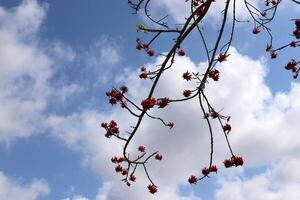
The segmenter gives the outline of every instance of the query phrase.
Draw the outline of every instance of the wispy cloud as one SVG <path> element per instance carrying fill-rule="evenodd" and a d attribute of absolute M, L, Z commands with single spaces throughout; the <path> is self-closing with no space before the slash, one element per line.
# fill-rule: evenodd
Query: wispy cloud
<path fill-rule="evenodd" d="M 47 195 L 50 191 L 50 189 L 48 185 L 45 181 L 41 180 L 33 180 L 30 184 L 26 184 L 22 183 L 19 179 L 15 179 L 8 177 L 1 172 L 0 173 L 0 199 L 4 199 L 25 200 L 35 200 L 39 198 L 40 196 Z"/>

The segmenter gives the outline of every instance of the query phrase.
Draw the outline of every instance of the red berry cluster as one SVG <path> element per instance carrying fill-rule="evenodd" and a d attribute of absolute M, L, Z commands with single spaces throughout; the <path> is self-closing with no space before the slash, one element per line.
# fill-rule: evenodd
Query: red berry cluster
<path fill-rule="evenodd" d="M 252 31 L 253 34 L 257 34 L 260 33 L 260 29 L 256 27 L 254 27 Z"/>
<path fill-rule="evenodd" d="M 300 39 L 300 19 L 296 19 L 295 22 L 295 24 L 296 28 L 295 26 L 296 29 L 293 33 L 296 38 L 296 39 Z"/>
<path fill-rule="evenodd" d="M 196 184 L 197 182 L 197 177 L 193 175 L 191 175 L 188 180 L 189 183 L 192 184 Z"/>
<path fill-rule="evenodd" d="M 192 91 L 190 90 L 184 90 L 183 92 L 183 96 L 186 97 L 190 97 L 190 96 L 192 93 Z"/>
<path fill-rule="evenodd" d="M 214 81 L 218 81 L 219 80 L 220 72 L 216 69 L 211 69 L 208 73 L 208 77 L 213 79 Z"/>
<path fill-rule="evenodd" d="M 142 79 L 147 79 L 148 75 L 148 74 L 145 67 L 141 67 L 141 74 L 138 76 Z"/>
<path fill-rule="evenodd" d="M 204 3 L 204 0 L 192 0 L 193 4 L 194 7 L 195 5 L 195 7 L 199 5 L 200 3 Z"/>
<path fill-rule="evenodd" d="M 121 162 L 125 161 L 125 158 L 121 157 L 119 157 L 119 158 L 115 156 L 116 157 L 111 158 L 111 161 L 116 164 L 117 164 L 115 168 L 115 170 L 116 172 L 121 174 L 122 175 L 127 177 L 124 180 L 126 181 L 126 185 L 129 186 L 132 184 L 128 181 L 135 182 L 136 178 L 132 173 L 129 177 L 129 181 L 125 180 L 127 179 L 128 171 L 128 170 L 123 168 L 120 164 Z"/>
<path fill-rule="evenodd" d="M 209 118 L 207 117 L 212 117 L 214 119 L 220 116 L 219 113 L 213 110 L 213 111 L 208 112 L 210 113 L 205 113 L 203 117 L 205 119 Z"/>
<path fill-rule="evenodd" d="M 293 59 L 290 61 L 289 61 L 285 67 L 286 70 L 288 70 L 292 71 L 293 75 L 294 73 L 293 78 L 297 78 L 298 74 L 298 68 L 296 66 L 298 63 Z"/>
<path fill-rule="evenodd" d="M 206 167 L 202 168 L 202 171 L 201 169 L 203 176 L 204 174 L 204 177 L 208 176 L 209 174 L 213 172 L 216 173 L 217 173 L 218 169 L 217 169 L 216 165 L 211 165 L 211 167 L 210 168 Z M 188 179 L 188 182 L 191 184 L 196 184 L 198 180 L 196 176 L 195 175 L 191 175 Z"/>
<path fill-rule="evenodd" d="M 270 5 L 274 6 L 279 2 L 276 0 L 265 0 L 265 4 L 266 6 L 270 6 Z"/>
<path fill-rule="evenodd" d="M 266 48 L 266 52 L 269 52 L 270 54 L 271 59 L 276 59 L 277 57 L 277 53 L 273 50 L 271 49 L 273 48 L 271 44 L 267 44 Z"/>
<path fill-rule="evenodd" d="M 144 49 L 149 56 L 151 57 L 155 55 L 155 54 L 154 50 L 150 49 L 148 45 L 144 43 L 139 39 L 137 39 L 136 49 L 139 50 L 140 50 Z"/>
<path fill-rule="evenodd" d="M 156 154 L 155 157 L 156 160 L 162 160 L 162 155 L 160 154 Z"/>
<path fill-rule="evenodd" d="M 229 133 L 231 130 L 231 125 L 227 123 L 224 125 L 223 124 L 223 129 L 226 134 L 230 134 Z"/>
<path fill-rule="evenodd" d="M 114 135 L 119 135 L 120 129 L 119 131 L 119 127 L 118 127 L 116 122 L 113 120 L 111 120 L 110 123 L 105 122 L 101 123 L 101 127 L 105 129 L 106 129 L 106 134 L 104 135 L 108 138 L 109 138 Z"/>
<path fill-rule="evenodd" d="M 128 87 L 126 86 L 122 86 L 120 89 L 121 92 L 118 91 L 114 89 L 110 90 L 112 91 L 106 92 L 106 96 L 109 97 L 109 103 L 113 105 L 118 104 L 116 103 L 120 103 L 122 108 L 126 107 L 125 101 L 124 103 L 123 100 L 123 94 L 127 93 L 128 91 Z"/>
<path fill-rule="evenodd" d="M 167 106 L 167 104 L 168 106 L 170 101 L 169 98 L 165 97 L 164 98 L 158 99 L 156 104 L 158 105 L 158 108 L 163 108 Z"/>
<path fill-rule="evenodd" d="M 151 185 L 147 185 L 149 186 L 147 187 L 149 191 L 149 192 L 153 194 L 157 192 L 157 186 L 153 185 L 155 184 L 149 184 Z"/>
<path fill-rule="evenodd" d="M 219 62 L 222 62 L 227 60 L 227 57 L 231 54 L 226 55 L 226 53 L 223 53 L 219 54 L 219 55 L 217 59 Z"/>
<path fill-rule="evenodd" d="M 184 78 L 182 79 L 186 79 L 184 80 L 190 81 L 192 77 L 192 73 L 191 75 L 190 72 L 186 71 L 188 72 L 183 73 L 182 77 Z"/>
<path fill-rule="evenodd" d="M 202 170 L 202 174 L 205 176 L 207 176 L 210 172 L 214 172 L 217 173 L 217 169 L 216 165 L 212 165 L 211 168 L 204 167 Z"/>
<path fill-rule="evenodd" d="M 174 127 L 174 123 L 172 122 L 170 122 L 166 125 L 171 129 Z"/>
<path fill-rule="evenodd" d="M 143 108 L 143 110 L 148 110 L 156 105 L 157 101 L 156 99 L 152 97 L 153 98 L 148 98 L 142 101 L 141 104 Z"/>
<path fill-rule="evenodd" d="M 181 49 L 177 52 L 178 56 L 185 56 L 185 53 L 183 49 Z"/>
<path fill-rule="evenodd" d="M 143 146 L 139 146 L 138 148 L 138 152 L 139 151 L 143 153 L 145 152 L 146 148 Z"/>
<path fill-rule="evenodd" d="M 223 163 L 226 168 L 229 168 L 233 166 L 237 167 L 238 166 L 242 166 L 244 162 L 242 157 L 236 156 L 234 156 L 230 159 L 223 160 L 225 161 Z"/>

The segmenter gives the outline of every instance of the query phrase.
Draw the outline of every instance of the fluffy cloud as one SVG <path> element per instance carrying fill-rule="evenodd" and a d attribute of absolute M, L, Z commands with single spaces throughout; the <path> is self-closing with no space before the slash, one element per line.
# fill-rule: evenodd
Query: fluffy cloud
<path fill-rule="evenodd" d="M 36 32 L 37 32 L 45 15 L 45 6 L 38 5 L 36 1 L 24 1 L 21 5 L 13 9 L 9 10 L 0 9 L 1 20 L 0 23 L 0 40 L 1 44 L 0 51 L 0 86 L 1 90 L 0 97 L 0 102 L 3 107 L 0 116 L 0 128 L 1 140 L 8 140 L 17 137 L 24 137 L 36 132 L 37 128 L 35 122 L 40 117 L 40 113 L 44 108 L 46 103 L 45 99 L 49 92 L 47 84 L 47 80 L 52 73 L 50 68 L 51 60 L 45 55 L 34 41 Z"/>
<path fill-rule="evenodd" d="M 188 2 L 181 0 L 163 0 L 165 1 L 154 0 L 151 6 L 154 10 L 154 15 L 158 15 L 162 10 L 169 14 L 176 22 L 183 22 L 184 19 L 189 16 L 190 10 L 190 2 Z M 208 15 L 211 21 L 212 20 L 217 21 L 221 19 L 222 13 L 221 13 L 225 6 L 225 1 L 216 1 L 212 3 L 210 11 L 209 10 Z M 244 1 L 236 1 L 236 16 L 240 19 L 245 19 L 249 18 L 249 14 L 244 3 Z M 253 5 L 257 5 L 259 1 L 256 0 L 252 0 L 254 1 L 248 1 Z M 231 5 L 229 15 L 232 16 L 232 13 L 233 1 L 231 1 Z"/>
<path fill-rule="evenodd" d="M 69 198 L 65 198 L 61 200 L 89 200 L 87 198 L 79 195 L 77 195 L 71 198 L 67 197 Z"/>
<path fill-rule="evenodd" d="M 260 174 L 255 175 L 250 178 L 245 178 L 241 179 L 239 176 L 234 176 L 229 179 L 224 178 L 220 178 L 220 187 L 217 191 L 215 195 L 216 200 L 230 199 L 245 200 L 251 200 L 255 199 L 262 200 L 283 200 L 285 199 L 296 200 L 300 198 L 300 175 L 294 167 L 300 166 L 300 162 L 293 157 L 289 157 L 283 159 L 275 164 L 271 168 Z"/>
<path fill-rule="evenodd" d="M 15 138 L 27 137 L 35 133 L 43 132 L 43 128 L 41 125 L 42 118 L 44 117 L 43 113 L 47 105 L 49 96 L 59 96 L 64 99 L 67 95 L 71 95 L 78 86 L 74 85 L 66 85 L 60 89 L 56 89 L 50 85 L 49 79 L 52 78 L 55 70 L 52 66 L 60 61 L 72 61 L 75 55 L 70 47 L 66 47 L 59 42 L 55 42 L 53 46 L 45 47 L 40 46 L 39 31 L 46 14 L 47 4 L 38 4 L 36 0 L 25 0 L 18 6 L 8 10 L 0 7 L 0 78 L 0 103 L 2 106 L 0 116 L 0 142 L 9 141 Z"/>
<path fill-rule="evenodd" d="M 40 196 L 48 194 L 50 191 L 50 189 L 46 182 L 42 180 L 33 180 L 32 183 L 28 184 L 22 184 L 19 180 L 15 180 L 8 177 L 3 174 L 3 172 L 0 172 L 0 199 L 4 199 L 25 200 L 35 200 Z"/>
<path fill-rule="evenodd" d="M 216 110 L 222 110 L 222 114 L 230 114 L 232 118 L 231 123 L 233 128 L 230 139 L 235 152 L 242 155 L 246 161 L 246 166 L 250 168 L 268 165 L 288 155 L 298 156 L 300 141 L 296 135 L 299 128 L 296 121 L 299 108 L 300 85 L 294 82 L 290 91 L 273 95 L 264 80 L 267 69 L 265 60 L 255 60 L 240 54 L 232 47 L 229 60 L 218 66 L 221 73 L 221 77 L 219 82 L 210 81 L 206 90 L 207 94 Z M 196 100 L 189 103 L 180 103 L 171 105 L 162 112 L 152 110 L 153 114 L 161 116 L 165 119 L 175 122 L 174 130 L 170 130 L 162 126 L 159 121 L 145 119 L 130 148 L 133 152 L 139 144 L 144 144 L 149 152 L 158 150 L 165 156 L 161 162 L 153 160 L 147 164 L 152 177 L 159 186 L 159 193 L 157 198 L 162 199 L 168 198 L 177 199 L 198 199 L 192 194 L 188 197 L 181 197 L 177 188 L 179 184 L 186 184 L 189 174 L 200 174 L 200 169 L 208 164 L 209 144 L 209 135 L 197 101 Z M 121 142 L 114 140 L 107 140 L 101 133 L 99 129 L 99 122 L 115 119 L 119 122 L 122 131 L 128 130 L 129 125 L 135 121 L 118 108 L 114 108 L 111 113 L 93 111 L 87 110 L 67 117 L 59 116 L 49 117 L 47 121 L 48 126 L 53 129 L 53 135 L 65 141 L 69 147 L 83 153 L 84 163 L 90 165 L 95 172 L 115 182 L 107 191 L 103 198 L 114 199 L 150 199 L 151 195 L 147 191 L 146 187 L 148 183 L 142 169 L 137 171 L 138 182 L 130 188 L 120 182 L 120 177 L 114 173 L 113 166 L 108 159 L 114 155 L 120 155 Z M 188 57 L 178 58 L 173 68 L 163 75 L 154 97 L 160 97 L 167 96 L 173 98 L 182 97 L 181 91 L 190 87 L 181 77 L 184 71 L 203 71 L 204 64 L 195 65 Z M 220 174 L 231 173 L 231 170 L 223 170 L 222 161 L 230 156 L 224 137 L 220 134 L 221 130 L 217 123 L 213 123 L 215 134 L 215 154 L 214 161 L 220 168 Z M 148 84 L 137 79 L 138 70 L 125 74 L 122 81 L 128 83 L 130 93 L 137 102 L 141 101 L 146 95 Z M 270 176 L 251 180 L 260 182 L 263 186 Z M 158 58 L 157 63 L 149 63 L 145 66 L 155 66 L 164 58 Z M 287 172 L 286 177 L 293 177 L 292 173 Z M 291 183 L 296 181 L 288 179 Z"/>

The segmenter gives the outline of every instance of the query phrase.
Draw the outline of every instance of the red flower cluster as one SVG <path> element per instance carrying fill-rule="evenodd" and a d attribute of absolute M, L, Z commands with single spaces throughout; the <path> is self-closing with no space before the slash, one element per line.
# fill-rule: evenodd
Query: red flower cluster
<path fill-rule="evenodd" d="M 142 101 L 141 104 L 143 108 L 143 110 L 148 110 L 156 105 L 157 102 L 155 98 L 151 97 L 153 98 L 149 98 Z"/>
<path fill-rule="evenodd" d="M 271 3 L 273 7 L 274 6 L 278 3 L 277 0 L 265 0 L 265 4 L 266 6 L 270 6 Z"/>
<path fill-rule="evenodd" d="M 118 174 L 118 172 L 122 172 L 123 171 L 123 167 L 122 169 L 121 165 L 117 165 L 115 168 L 115 170 Z"/>
<path fill-rule="evenodd" d="M 160 154 L 156 154 L 155 157 L 156 160 L 162 160 L 162 155 Z"/>
<path fill-rule="evenodd" d="M 210 169 L 210 172 L 214 172 L 217 173 L 217 169 L 218 170 L 216 166 L 217 165 L 212 165 Z"/>
<path fill-rule="evenodd" d="M 113 120 L 111 120 L 110 123 L 106 123 L 106 122 L 101 123 L 101 127 L 105 129 L 107 129 L 105 130 L 107 131 L 105 135 L 108 139 L 109 138 L 113 135 L 118 135 L 120 131 L 119 132 L 119 127 L 118 127 L 116 122 Z"/>
<path fill-rule="evenodd" d="M 121 92 L 122 90 L 122 94 L 129 92 L 128 91 L 128 87 L 126 86 L 122 86 L 123 87 L 120 87 Z"/>
<path fill-rule="evenodd" d="M 154 56 L 155 54 L 156 53 L 152 50 L 148 50 L 147 53 L 150 57 Z"/>
<path fill-rule="evenodd" d="M 174 123 L 172 122 L 170 122 L 166 125 L 169 126 L 170 130 L 171 129 L 174 127 Z"/>
<path fill-rule="evenodd" d="M 253 34 L 257 34 L 260 33 L 260 29 L 256 27 L 254 27 L 252 31 Z"/>
<path fill-rule="evenodd" d="M 184 79 L 188 81 L 191 80 L 192 76 L 188 71 L 184 73 L 183 74 L 182 76 L 183 78 Z"/>
<path fill-rule="evenodd" d="M 145 67 L 141 67 L 141 74 L 138 76 L 142 79 L 146 79 L 148 76 L 148 74 Z"/>
<path fill-rule="evenodd" d="M 123 169 L 121 173 L 123 176 L 124 174 L 124 176 L 128 174 L 128 171 L 125 169 Z"/>
<path fill-rule="evenodd" d="M 185 56 L 185 53 L 183 49 L 181 49 L 177 52 L 178 56 Z"/>
<path fill-rule="evenodd" d="M 227 60 L 227 57 L 231 54 L 226 55 L 226 53 L 222 54 L 222 53 L 218 55 L 220 56 L 216 59 L 220 62 L 222 62 Z"/>
<path fill-rule="evenodd" d="M 144 49 L 147 53 L 148 55 L 152 57 L 153 56 L 155 55 L 155 52 L 149 48 L 149 46 L 147 44 L 143 43 L 142 42 L 140 39 L 137 39 L 136 49 L 139 50 Z"/>
<path fill-rule="evenodd" d="M 297 64 L 295 60 L 293 59 L 290 61 L 289 61 L 285 67 L 285 69 L 290 70 L 293 72 L 296 72 L 297 70 L 296 64 L 297 66 Z"/>
<path fill-rule="evenodd" d="M 267 44 L 266 49 L 267 53 L 268 52 L 272 50 L 272 45 L 271 44 Z"/>
<path fill-rule="evenodd" d="M 278 58 L 277 57 L 277 53 L 271 49 L 273 48 L 271 44 L 267 44 L 266 51 L 271 53 L 270 54 L 270 55 L 272 59 Z"/>
<path fill-rule="evenodd" d="M 208 168 L 206 167 L 205 166 L 202 170 L 202 174 L 205 176 L 207 176 L 209 173 L 210 172 Z"/>
<path fill-rule="evenodd" d="M 227 159 L 223 162 L 225 167 L 228 168 L 232 167 L 233 166 L 237 166 L 235 167 L 240 166 L 242 166 L 244 162 L 242 157 L 234 156 L 230 159 Z"/>
<path fill-rule="evenodd" d="M 296 19 L 295 21 L 296 29 L 293 33 L 296 38 L 296 39 L 300 39 L 300 19 Z"/>
<path fill-rule="evenodd" d="M 294 41 L 292 41 L 292 43 L 291 41 L 289 45 L 292 47 L 295 47 L 300 45 L 296 45 L 298 44 Z"/>
<path fill-rule="evenodd" d="M 169 98 L 165 97 L 164 98 L 158 99 L 156 104 L 158 105 L 158 108 L 162 108 L 166 107 L 169 103 L 169 101 L 170 103 Z"/>
<path fill-rule="evenodd" d="M 189 90 L 185 90 L 184 89 L 183 94 L 185 97 L 189 97 L 192 93 L 193 92 Z"/>
<path fill-rule="evenodd" d="M 219 80 L 220 72 L 216 69 L 212 69 L 208 72 L 208 76 L 214 80 L 214 81 L 218 81 Z"/>
<path fill-rule="evenodd" d="M 197 182 L 197 177 L 193 175 L 191 175 L 188 180 L 189 183 L 192 184 L 196 184 Z"/>
<path fill-rule="evenodd" d="M 271 59 L 276 59 L 277 57 L 277 53 L 275 51 L 271 51 L 271 55 L 270 53 L 271 57 Z"/>
<path fill-rule="evenodd" d="M 195 5 L 195 7 L 199 5 L 199 3 L 204 3 L 204 0 L 192 0 L 193 4 L 194 7 Z"/>
<path fill-rule="evenodd" d="M 153 185 L 155 184 L 149 184 L 151 185 L 147 185 L 149 186 L 147 187 L 149 191 L 149 192 L 153 194 L 157 192 L 157 186 Z"/>
<path fill-rule="evenodd" d="M 229 133 L 231 130 L 231 125 L 227 123 L 224 125 L 223 124 L 223 129 L 226 134 L 230 134 Z"/>
<path fill-rule="evenodd" d="M 142 79 L 147 79 L 148 75 L 147 72 L 143 72 L 138 76 Z"/>
<path fill-rule="evenodd" d="M 136 178 L 137 177 L 133 175 L 132 174 L 129 178 L 130 181 L 135 182 Z"/>
<path fill-rule="evenodd" d="M 214 119 L 218 117 L 219 117 L 219 113 L 215 111 L 212 111 L 209 113 L 212 118 Z"/>
<path fill-rule="evenodd" d="M 143 146 L 139 146 L 138 148 L 138 152 L 139 151 L 143 153 L 145 152 L 146 148 Z"/>
<path fill-rule="evenodd" d="M 202 170 L 202 174 L 205 176 L 207 176 L 210 172 L 214 172 L 217 173 L 217 169 L 218 170 L 216 166 L 217 165 L 212 165 L 210 169 L 206 167 L 205 166 Z"/>
<path fill-rule="evenodd" d="M 199 17 L 204 15 L 204 11 L 203 7 L 198 7 L 196 10 L 196 16 Z"/>
<path fill-rule="evenodd" d="M 123 93 L 126 93 L 128 90 L 128 88 L 125 86 L 121 87 L 121 89 L 122 93 L 119 92 L 116 90 L 114 90 L 114 89 L 108 92 L 106 92 L 106 96 L 109 97 L 109 103 L 113 105 L 117 104 L 118 102 L 122 102 L 123 97 L 122 94 Z M 124 90 L 125 88 L 126 87 L 127 89 L 127 91 Z M 126 91 L 124 92 L 123 91 L 123 90 Z"/>
<path fill-rule="evenodd" d="M 115 156 L 111 158 L 111 160 L 112 162 L 117 164 L 122 162 L 126 160 L 124 159 L 126 158 L 120 157 L 119 158 Z"/>

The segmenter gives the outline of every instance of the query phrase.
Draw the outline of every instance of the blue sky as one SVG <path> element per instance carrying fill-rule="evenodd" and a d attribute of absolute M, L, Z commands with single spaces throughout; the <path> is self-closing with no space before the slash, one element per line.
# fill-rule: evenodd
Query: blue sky
<path fill-rule="evenodd" d="M 197 174 L 207 161 L 207 139 L 205 133 L 205 122 L 197 120 L 201 117 L 197 109 L 197 103 L 169 108 L 166 113 L 157 113 L 177 123 L 172 133 L 151 120 L 144 121 L 142 134 L 134 141 L 134 145 L 145 144 L 149 149 L 156 148 L 164 154 L 165 161 L 155 165 L 151 164 L 154 178 L 160 185 L 158 194 L 149 195 L 145 187 L 148 183 L 143 179 L 131 188 L 125 187 L 116 174 L 110 160 L 113 155 L 120 155 L 121 142 L 117 141 L 108 141 L 99 126 L 100 122 L 116 118 L 125 131 L 134 120 L 120 109 L 109 106 L 104 93 L 112 87 L 126 83 L 129 87 L 132 98 L 138 102 L 146 95 L 149 83 L 138 80 L 139 67 L 143 65 L 150 67 L 160 63 L 161 57 L 150 58 L 143 53 L 135 50 L 136 25 L 141 22 L 146 23 L 141 16 L 133 15 L 126 1 L 70 0 L 51 1 L 47 0 L 0 0 L 0 102 L 3 107 L 0 116 L 0 199 L 31 200 L 97 200 L 136 199 L 215 200 L 232 199 L 296 200 L 300 198 L 300 173 L 293 171 L 300 166 L 299 158 L 300 140 L 297 134 L 300 127 L 297 120 L 300 109 L 300 85 L 298 80 L 292 80 L 291 74 L 284 69 L 284 65 L 292 58 L 297 58 L 299 49 L 290 49 L 279 53 L 278 59 L 272 61 L 264 50 L 267 42 L 266 34 L 252 35 L 252 23 L 239 24 L 229 61 L 219 66 L 221 79 L 219 84 L 209 84 L 208 91 L 212 103 L 232 116 L 233 130 L 231 141 L 235 151 L 245 157 L 246 166 L 228 170 L 221 169 L 217 175 L 194 186 L 187 184 L 187 177 L 193 173 Z M 187 85 L 179 79 L 185 70 L 203 70 L 204 55 L 199 47 L 200 42 L 197 34 L 193 33 L 182 46 L 186 50 L 187 56 L 176 59 L 175 70 L 170 70 L 170 75 L 163 78 L 156 95 L 170 94 L 176 97 Z M 290 3 L 284 3 L 278 12 L 277 21 L 271 25 L 275 37 L 274 46 L 289 43 L 293 38 L 291 34 L 295 26 L 289 19 L 299 17 L 299 10 Z M 164 0 L 153 7 L 154 11 L 169 10 L 171 22 L 181 20 L 185 10 L 176 10 L 182 1 Z M 216 29 L 217 11 L 210 14 L 205 31 L 209 41 L 213 39 Z M 228 154 L 221 138 L 216 140 L 217 145 L 215 162 L 221 164 Z M 156 51 L 167 51 L 171 43 L 164 37 L 159 43 L 154 45 Z M 240 18 L 248 17 L 239 3 Z M 181 166 L 182 159 L 187 161 Z M 195 146 L 190 144 L 199 141 Z"/>

